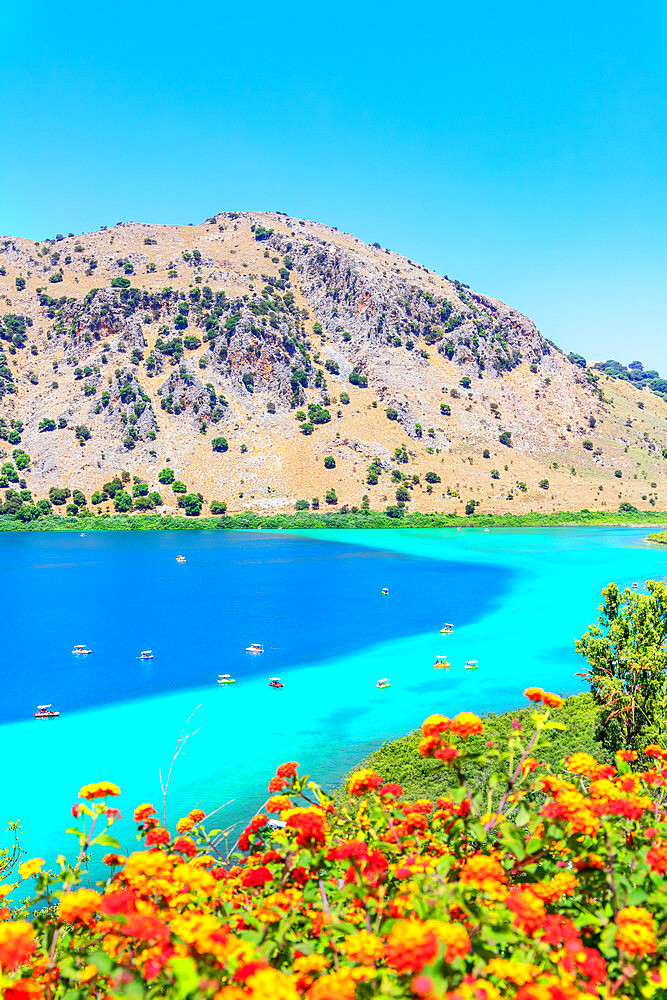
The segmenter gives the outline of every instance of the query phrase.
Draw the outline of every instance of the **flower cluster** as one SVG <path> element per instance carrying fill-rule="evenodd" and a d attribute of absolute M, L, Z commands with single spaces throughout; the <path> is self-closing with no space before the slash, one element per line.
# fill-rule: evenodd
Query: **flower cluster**
<path fill-rule="evenodd" d="M 182 1000 L 369 1000 L 374 997 L 432 1000 L 579 1000 L 667 996 L 667 818 L 665 800 L 667 753 L 654 744 L 641 753 L 619 752 L 614 765 L 601 765 L 588 753 L 573 753 L 555 775 L 539 763 L 539 748 L 562 699 L 539 688 L 528 688 L 525 695 L 536 704 L 531 733 L 515 729 L 506 748 L 488 742 L 482 758 L 468 750 L 469 737 L 484 731 L 477 714 L 431 715 L 423 724 L 419 753 L 447 775 L 447 793 L 434 800 L 406 798 L 400 786 L 363 767 L 348 778 L 347 795 L 331 798 L 292 761 L 278 767 L 263 810 L 250 819 L 229 854 L 206 829 L 204 812 L 195 809 L 167 829 L 149 802 L 133 812 L 141 847 L 125 858 L 108 831 L 119 816 L 105 801 L 119 791 L 110 781 L 84 786 L 73 812 L 81 821 L 78 862 L 53 873 L 41 858 L 27 859 L 18 870 L 19 882 L 0 889 L 0 994 L 8 1000 L 158 996 Z M 111 849 L 101 857 L 110 874 L 96 889 L 80 881 L 82 863 L 96 847 Z M 479 766 L 494 777 L 487 793 L 471 792 L 464 778 L 463 764 Z M 33 889 L 27 906 L 11 909 L 6 898 L 16 886 Z"/>

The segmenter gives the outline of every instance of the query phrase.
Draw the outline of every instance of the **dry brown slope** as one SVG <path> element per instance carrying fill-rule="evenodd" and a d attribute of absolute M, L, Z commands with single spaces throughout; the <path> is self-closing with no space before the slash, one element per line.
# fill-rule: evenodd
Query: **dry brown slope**
<path fill-rule="evenodd" d="M 158 471 L 168 463 L 191 489 L 228 502 L 230 509 L 291 510 L 296 498 L 320 498 L 333 487 L 341 504 L 359 505 L 366 494 L 375 509 L 395 502 L 398 474 L 408 478 L 409 509 L 456 511 L 472 498 L 490 512 L 617 507 L 622 500 L 643 508 L 661 497 L 667 463 L 660 454 L 667 440 L 667 404 L 654 395 L 602 375 L 597 384 L 542 338 L 532 322 L 506 305 L 442 277 L 401 256 L 322 225 L 271 213 L 223 213 L 196 227 L 129 223 L 81 236 L 41 242 L 10 238 L 0 243 L 0 316 L 23 316 L 29 319 L 24 346 L 14 346 L 6 318 L 1 345 L 13 383 L 0 399 L 5 438 L 14 420 L 22 422 L 21 445 L 33 458 L 28 483 L 37 497 L 54 485 L 77 487 L 89 495 L 121 468 L 156 487 Z M 326 407 L 332 418 L 304 436 L 295 415 L 311 403 Z M 157 348 L 188 334 L 200 342 L 175 359 Z M 366 483 L 368 465 L 376 460 L 385 468 L 376 486 Z M 74 437 L 76 425 L 87 425 L 92 435 L 82 448 Z M 230 448 L 223 455 L 211 451 L 214 436 L 226 436 Z M 111 280 L 125 275 L 136 292 L 111 289 Z M 68 424 L 51 432 L 38 430 L 44 417 Z M 367 376 L 367 389 L 349 384 L 351 371 Z M 424 475 L 431 470 L 442 478 L 428 490 Z M 498 441 L 503 430 L 512 433 L 511 449 Z M 160 488 L 166 503 L 176 506 L 171 491 Z M 323 468 L 326 455 L 335 457 L 335 469 Z M 396 449 L 405 449 L 407 462 L 395 461 Z M 294 368 L 304 373 L 302 385 L 292 379 Z M 186 329 L 176 327 L 187 305 Z M 3 461 L 13 447 L 2 439 Z"/>

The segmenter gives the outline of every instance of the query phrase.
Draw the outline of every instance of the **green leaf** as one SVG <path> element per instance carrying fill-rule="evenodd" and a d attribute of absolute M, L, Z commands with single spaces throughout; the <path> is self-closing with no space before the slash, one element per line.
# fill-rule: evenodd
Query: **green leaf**
<path fill-rule="evenodd" d="M 171 959 L 170 966 L 176 981 L 176 994 L 177 1000 L 184 1000 L 184 998 L 194 993 L 198 992 L 199 988 L 200 977 L 194 960 L 190 957 L 176 957 Z"/>
<path fill-rule="evenodd" d="M 89 960 L 91 964 L 95 965 L 99 974 L 104 975 L 108 975 L 114 967 L 114 963 L 110 956 L 103 951 L 100 950 L 95 952 L 90 956 Z"/>
<path fill-rule="evenodd" d="M 91 843 L 101 846 L 119 849 L 121 846 L 118 840 L 108 834 L 104 833 L 94 839 Z"/>

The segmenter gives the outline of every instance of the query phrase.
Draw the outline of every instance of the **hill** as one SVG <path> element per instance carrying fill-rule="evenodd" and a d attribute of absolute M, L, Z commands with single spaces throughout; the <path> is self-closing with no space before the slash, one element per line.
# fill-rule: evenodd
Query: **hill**
<path fill-rule="evenodd" d="M 9 461 L 34 497 L 69 500 L 68 493 L 97 510 L 114 510 L 111 495 L 101 489 L 123 471 L 139 498 L 135 507 L 177 509 L 179 495 L 160 473 L 167 466 L 188 492 L 210 500 L 225 501 L 229 510 L 288 511 L 317 499 L 321 510 L 368 503 L 374 510 L 404 502 L 409 510 L 509 512 L 615 509 L 623 502 L 648 510 L 661 500 L 666 472 L 667 402 L 654 393 L 572 361 L 540 335 L 533 322 L 510 307 L 396 253 L 325 226 L 275 213 L 227 212 L 190 227 L 126 223 L 91 233 L 37 242 L 12 237 L 0 241 L 0 455 L 5 467 L 0 486 L 18 487 Z"/>

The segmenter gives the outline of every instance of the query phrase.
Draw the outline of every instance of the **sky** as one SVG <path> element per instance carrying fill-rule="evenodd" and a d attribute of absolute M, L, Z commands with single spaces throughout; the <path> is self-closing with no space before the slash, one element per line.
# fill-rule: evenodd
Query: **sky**
<path fill-rule="evenodd" d="M 667 375 L 667 44 L 667 4 L 662 0 L 596 3 L 458 2 L 425 0 L 414 8 L 378 2 L 228 4 L 201 0 L 194 6 L 149 0 L 134 5 L 72 1 L 64 6 L 35 0 L 0 8 L 0 233 L 41 239 L 59 232 L 84 232 L 121 221 L 196 223 L 221 210 L 278 210 L 338 227 L 368 242 L 377 242 L 508 303 L 531 317 L 547 338 L 592 360 L 641 361 Z"/>

